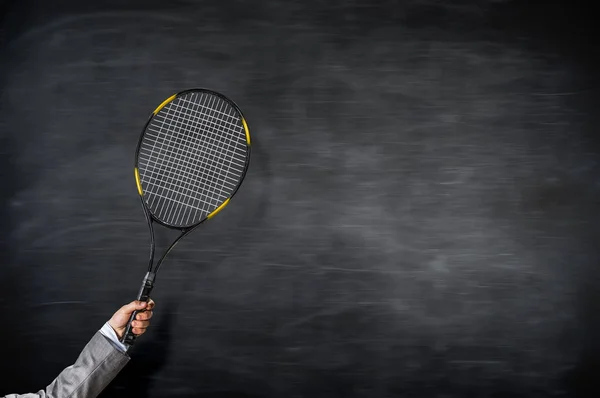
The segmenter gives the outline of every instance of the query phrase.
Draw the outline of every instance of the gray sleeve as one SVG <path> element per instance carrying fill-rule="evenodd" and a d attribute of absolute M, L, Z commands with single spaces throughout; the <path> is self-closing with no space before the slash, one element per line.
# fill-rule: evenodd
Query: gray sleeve
<path fill-rule="evenodd" d="M 97 396 L 114 378 L 120 372 L 130 359 L 126 353 L 121 352 L 111 344 L 105 336 L 98 331 L 82 351 L 74 364 L 64 369 L 59 375 L 45 390 L 41 390 L 36 393 L 18 394 L 9 394 L 4 398 L 92 398 Z"/>

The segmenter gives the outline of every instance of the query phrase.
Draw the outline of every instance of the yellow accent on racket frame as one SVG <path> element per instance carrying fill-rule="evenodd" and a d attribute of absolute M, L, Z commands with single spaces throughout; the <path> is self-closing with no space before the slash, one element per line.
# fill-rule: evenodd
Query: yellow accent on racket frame
<path fill-rule="evenodd" d="M 207 219 L 211 219 L 213 217 L 218 213 L 229 203 L 230 199 L 229 197 L 228 199 L 223 202 L 223 203 L 207 216 Z"/>
<path fill-rule="evenodd" d="M 246 121 L 242 116 L 241 120 L 244 128 L 247 141 L 248 146 L 252 145 L 251 144 L 249 129 L 247 125 Z"/>
<path fill-rule="evenodd" d="M 155 115 L 165 106 L 174 99 L 176 98 L 177 94 L 175 94 L 168 98 L 164 101 L 154 110 L 153 114 Z"/>
<path fill-rule="evenodd" d="M 137 189 L 140 196 L 143 196 L 143 192 L 140 180 L 139 172 L 137 167 L 135 167 L 134 170 L 135 177 Z"/>

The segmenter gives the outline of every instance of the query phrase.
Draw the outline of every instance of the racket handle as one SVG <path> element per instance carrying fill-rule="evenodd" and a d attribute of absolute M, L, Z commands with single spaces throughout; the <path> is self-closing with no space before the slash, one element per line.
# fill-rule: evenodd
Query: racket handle
<path fill-rule="evenodd" d="M 154 282 L 156 274 L 152 272 L 148 272 L 144 278 L 137 299 L 138 301 L 149 302 L 151 292 L 154 286 Z M 128 322 L 127 327 L 123 336 L 121 340 L 122 343 L 127 345 L 132 346 L 134 342 L 136 337 L 133 332 L 131 324 L 133 320 L 134 320 L 138 313 L 145 311 L 143 310 L 139 311 L 137 310 L 132 313 Z"/>

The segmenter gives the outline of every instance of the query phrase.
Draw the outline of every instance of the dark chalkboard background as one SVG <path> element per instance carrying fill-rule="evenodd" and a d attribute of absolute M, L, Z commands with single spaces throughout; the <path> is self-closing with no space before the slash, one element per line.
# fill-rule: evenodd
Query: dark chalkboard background
<path fill-rule="evenodd" d="M 160 272 L 154 296 L 157 304 L 153 326 L 133 349 L 131 362 L 102 395 L 106 397 L 494 397 L 598 396 L 600 375 L 599 269 L 600 251 L 600 147 L 597 140 L 597 48 L 587 16 L 592 10 L 572 2 L 334 0 L 330 1 L 39 1 L 1 2 L 0 97 L 2 224 L 0 394 L 41 389 L 76 358 L 81 348 L 118 307 L 134 298 L 145 269 L 149 239 L 133 181 L 132 164 L 137 137 L 150 111 L 173 92 L 192 87 L 208 87 L 232 97 L 246 113 L 254 140 L 252 166 L 239 194 L 224 212 L 181 243 Z"/>

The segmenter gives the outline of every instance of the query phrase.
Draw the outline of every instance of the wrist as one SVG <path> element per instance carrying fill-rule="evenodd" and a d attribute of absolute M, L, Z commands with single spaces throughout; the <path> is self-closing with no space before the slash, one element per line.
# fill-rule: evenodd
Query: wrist
<path fill-rule="evenodd" d="M 113 330 L 119 339 L 121 339 L 123 335 L 123 328 L 116 327 L 110 320 L 108 323 L 109 325 Z"/>

